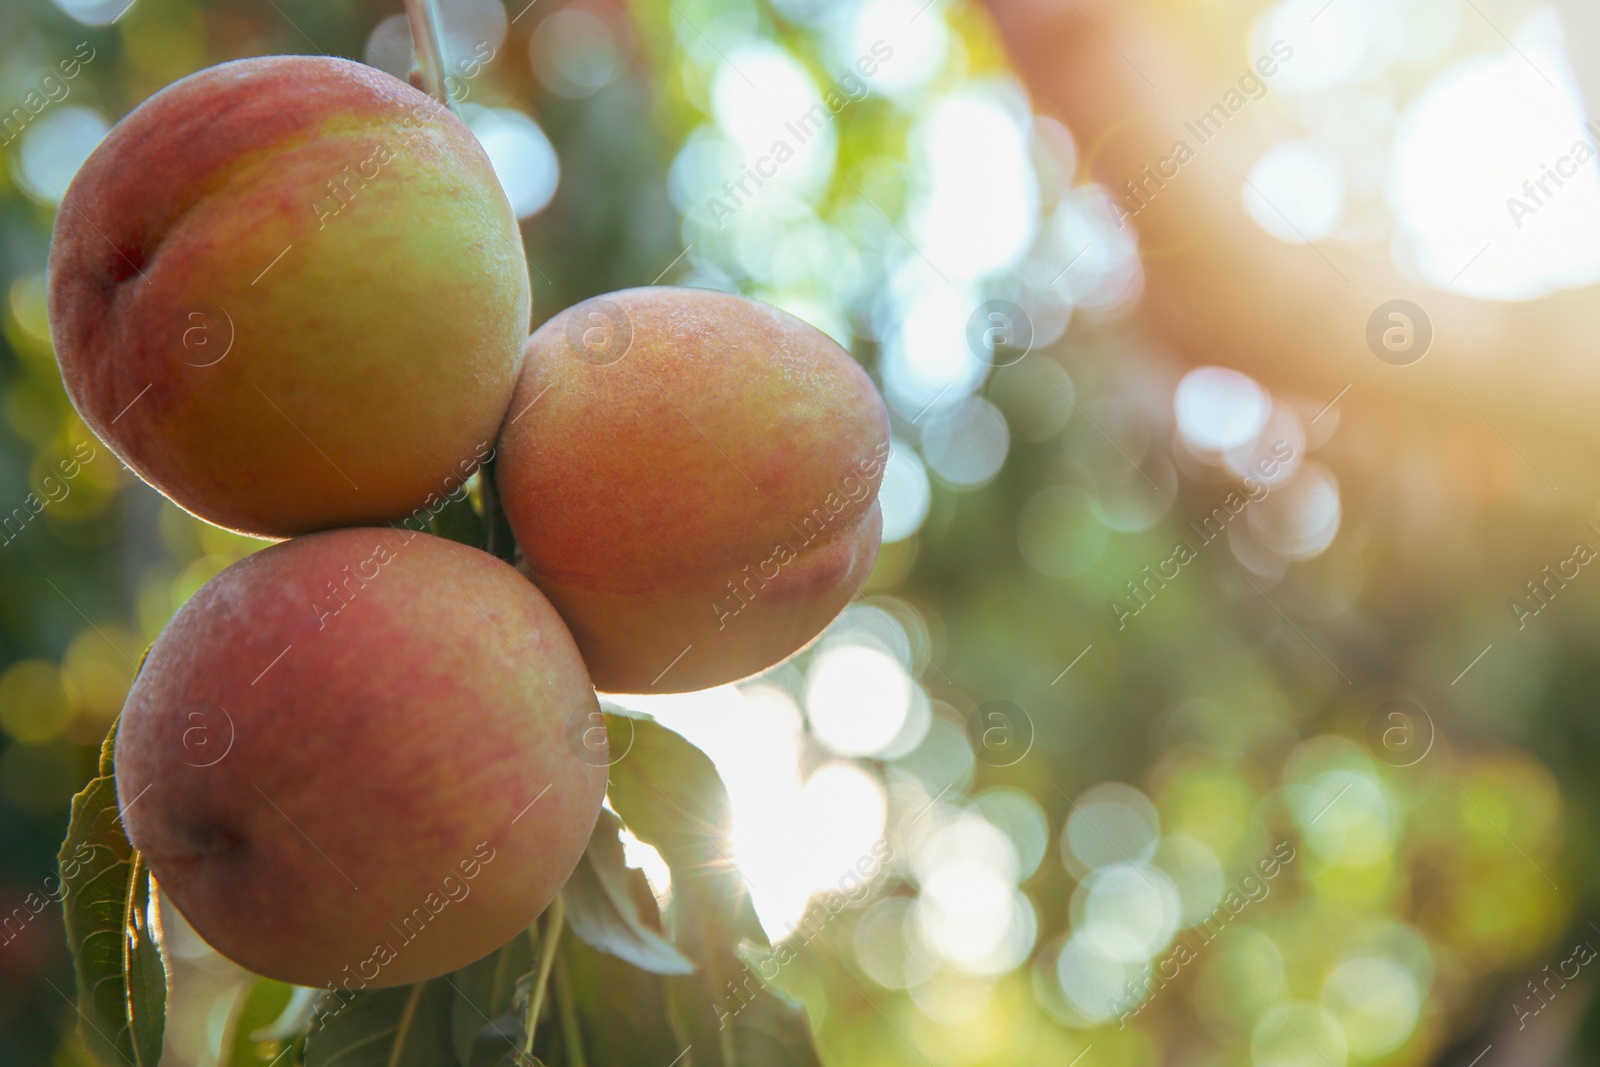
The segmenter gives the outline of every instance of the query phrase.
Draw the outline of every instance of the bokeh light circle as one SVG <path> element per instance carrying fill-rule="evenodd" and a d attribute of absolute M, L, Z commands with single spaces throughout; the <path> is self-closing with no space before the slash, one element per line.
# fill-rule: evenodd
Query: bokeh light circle
<path fill-rule="evenodd" d="M 1254 1067 L 1346 1067 L 1350 1051 L 1344 1032 L 1337 1019 L 1321 1007 L 1301 1002 L 1289 1002 L 1276 1005 L 1262 1014 L 1251 1036 L 1251 1054 Z"/>
<path fill-rule="evenodd" d="M 1168 875 L 1159 868 L 1143 863 L 1117 863 L 1095 869 L 1080 886 L 1079 897 L 1074 901 L 1079 933 L 1095 951 L 1106 958 L 1127 963 L 1142 963 L 1163 951 L 1178 930 L 1182 907 L 1181 893 Z"/>
<path fill-rule="evenodd" d="M 469 126 L 482 145 L 518 219 L 531 217 L 545 208 L 555 194 L 560 179 L 560 167 L 553 145 L 535 121 L 516 109 L 463 109 Z"/>
<path fill-rule="evenodd" d="M 623 74 L 628 64 L 631 41 L 626 14 L 607 0 L 579 0 L 546 16 L 535 28 L 529 43 L 530 66 L 536 77 L 552 93 L 570 99 L 586 97 L 609 85 Z"/>
<path fill-rule="evenodd" d="M 894 742 L 904 726 L 911 709 L 914 684 L 902 665 L 890 654 L 878 648 L 852 644 L 826 648 L 817 655 L 809 670 L 806 694 L 806 714 L 814 735 L 834 752 L 847 756 L 868 756 L 880 752 Z"/>
<path fill-rule="evenodd" d="M 879 501 L 883 518 L 883 542 L 887 544 L 902 540 L 915 534 L 927 517 L 931 501 L 931 486 L 922 461 L 910 447 L 896 440 L 892 445 L 879 492 Z"/>
<path fill-rule="evenodd" d="M 1338 158 L 1314 141 L 1291 141 L 1274 146 L 1254 165 L 1241 189 L 1242 200 L 1249 214 L 1262 229 L 1282 241 L 1298 244 L 1313 243 L 1331 235 L 1342 219 L 1345 202 L 1345 181 Z"/>
<path fill-rule="evenodd" d="M 1418 1023 L 1422 999 L 1412 976 L 1390 960 L 1376 957 L 1359 957 L 1344 961 L 1325 979 L 1321 1002 L 1341 1024 L 1352 1053 L 1363 1058 L 1378 1058 L 1396 1050 L 1409 1038 Z"/>
<path fill-rule="evenodd" d="M 77 172 L 110 130 L 110 124 L 94 109 L 76 105 L 66 105 L 49 111 L 33 121 L 23 133 L 18 160 L 18 178 L 23 189 L 41 203 L 52 205 L 59 203 Z"/>
<path fill-rule="evenodd" d="M 928 466 L 944 482 L 955 488 L 967 490 L 977 488 L 992 480 L 1002 467 L 1009 449 L 1009 432 L 1004 416 L 993 403 L 978 397 L 969 397 L 957 405 L 930 416 L 923 437 L 922 452 Z"/>
<path fill-rule="evenodd" d="M 1076 800 L 1062 832 L 1062 859 L 1072 873 L 1081 878 L 1095 869 L 1117 863 L 1146 863 L 1154 857 L 1160 840 L 1161 828 L 1160 816 L 1154 804 L 1138 789 L 1122 783 L 1104 783 L 1091 788 Z"/>
<path fill-rule="evenodd" d="M 1249 376 L 1230 369 L 1212 366 L 1193 369 L 1180 381 L 1175 394 L 1174 405 L 1179 432 L 1190 446 L 1203 452 L 1218 453 L 1252 443 L 1265 425 L 1271 410 L 1270 401 L 1264 390 Z"/>

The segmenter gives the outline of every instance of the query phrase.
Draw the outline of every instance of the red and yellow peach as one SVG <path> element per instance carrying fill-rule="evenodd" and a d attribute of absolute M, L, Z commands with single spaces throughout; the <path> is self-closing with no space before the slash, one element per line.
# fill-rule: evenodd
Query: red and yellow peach
<path fill-rule="evenodd" d="M 616 692 L 679 692 L 709 687 L 760 672 L 807 644 L 844 607 L 872 567 L 881 537 L 881 514 L 875 499 L 888 452 L 887 414 L 866 373 L 836 342 L 791 315 L 749 299 L 714 291 L 660 287 L 629 290 L 587 301 L 557 315 L 534 334 L 501 440 L 497 478 L 508 518 L 525 555 L 525 569 L 567 620 L 598 687 Z"/>
<path fill-rule="evenodd" d="M 49 267 L 51 331 L 65 383 L 83 419 L 141 476 L 195 515 L 256 534 L 281 535 L 397 519 L 452 489 L 489 451 L 514 387 L 530 314 L 529 277 L 517 223 L 481 145 L 450 111 L 395 78 L 359 63 L 320 57 L 278 56 L 227 63 L 192 75 L 158 92 L 119 123 L 76 175 L 59 209 Z"/>
<path fill-rule="evenodd" d="M 341 989 L 404 984 L 445 974 L 489 954 L 529 925 L 562 887 L 588 843 L 607 784 L 606 758 L 571 742 L 573 722 L 586 727 L 598 713 L 597 700 L 571 637 L 545 598 L 509 565 L 467 546 L 403 529 L 352 529 L 315 534 L 274 545 L 226 569 L 188 601 L 158 638 L 132 688 L 118 728 L 114 767 L 124 827 L 170 900 L 212 947 L 250 970 L 288 983 Z"/>

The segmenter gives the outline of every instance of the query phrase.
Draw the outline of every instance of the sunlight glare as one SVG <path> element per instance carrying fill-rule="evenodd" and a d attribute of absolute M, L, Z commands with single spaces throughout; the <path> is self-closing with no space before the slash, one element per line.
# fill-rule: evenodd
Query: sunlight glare
<path fill-rule="evenodd" d="M 1522 301 L 1600 281 L 1600 173 L 1593 159 L 1595 136 L 1587 130 L 1578 88 L 1566 57 L 1562 21 L 1553 9 L 1545 8 L 1532 15 L 1513 36 L 1515 50 L 1459 62 L 1438 75 L 1403 116 L 1396 137 L 1389 187 L 1390 203 L 1402 227 L 1397 248 L 1398 262 L 1438 288 L 1485 299 Z"/>

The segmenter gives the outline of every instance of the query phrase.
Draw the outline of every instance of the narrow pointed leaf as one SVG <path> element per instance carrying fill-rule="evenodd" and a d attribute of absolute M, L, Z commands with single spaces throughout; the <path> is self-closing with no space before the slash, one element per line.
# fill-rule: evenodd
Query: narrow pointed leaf
<path fill-rule="evenodd" d="M 67 935 L 74 961 L 80 1032 L 91 1052 L 108 1067 L 156 1067 L 161 1056 L 167 998 L 167 968 L 160 941 L 159 924 L 152 903 L 153 882 L 137 850 L 132 847 L 122 829 L 113 775 L 115 726 L 103 745 L 98 775 L 73 799 L 69 829 L 59 855 Z"/>
<path fill-rule="evenodd" d="M 754 995 L 736 1005 L 731 1015 L 723 1021 L 732 1032 L 739 1064 L 759 1064 L 763 1067 L 820 1067 L 820 1059 L 803 1005 L 775 987 L 763 986 Z"/>
<path fill-rule="evenodd" d="M 574 934 L 591 946 L 615 956 L 639 968 L 658 974 L 685 974 L 694 970 L 693 964 L 647 921 L 638 909 L 635 881 L 644 883 L 643 873 L 627 868 L 619 832 L 622 824 L 609 812 L 602 809 L 587 850 L 563 891 L 567 920 Z"/>
<path fill-rule="evenodd" d="M 677 875 L 677 871 L 731 871 L 729 836 L 731 813 L 726 792 L 709 758 L 682 737 L 653 721 L 608 714 L 606 720 L 613 757 L 608 793 L 613 806 L 631 832 L 656 847 Z"/>

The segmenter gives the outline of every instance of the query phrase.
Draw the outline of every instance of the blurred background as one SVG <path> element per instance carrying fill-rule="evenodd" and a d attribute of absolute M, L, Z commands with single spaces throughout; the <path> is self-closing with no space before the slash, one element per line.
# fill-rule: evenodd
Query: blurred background
<path fill-rule="evenodd" d="M 889 400 L 895 441 L 883 489 L 885 547 L 866 591 L 810 650 L 756 680 L 702 694 L 621 702 L 657 716 L 713 756 L 733 800 L 735 850 L 767 932 L 796 950 L 777 983 L 805 1001 L 827 1064 L 1338 1067 L 1369 1064 L 1539 1067 L 1600 1062 L 1600 870 L 1593 860 L 1600 673 L 1600 507 L 1596 506 L 1600 233 L 1598 17 L 1586 6 L 1491 0 L 569 0 L 442 0 L 450 87 L 523 220 L 538 322 L 588 295 L 652 282 L 737 290 L 792 311 L 852 349 Z M 138 481 L 77 420 L 58 380 L 44 307 L 50 230 L 61 192 L 112 123 L 168 82 L 227 59 L 286 52 L 349 56 L 405 77 L 412 45 L 399 0 L 8 0 L 0 16 L 0 1065 L 82 1064 L 60 908 L 47 895 L 73 792 L 87 780 L 143 649 L 199 584 L 263 543 L 200 524 Z M 167 912 L 176 977 L 164 1065 L 216 1065 L 246 980 Z M 637 845 L 628 854 L 670 896 L 659 857 Z M 866 888 L 852 869 L 877 854 Z"/>

